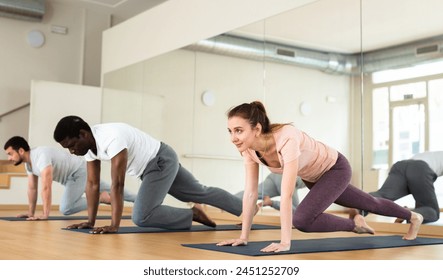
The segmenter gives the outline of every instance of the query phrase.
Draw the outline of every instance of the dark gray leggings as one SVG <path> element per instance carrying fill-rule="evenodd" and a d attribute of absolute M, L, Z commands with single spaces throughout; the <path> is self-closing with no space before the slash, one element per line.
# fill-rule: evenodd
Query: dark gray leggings
<path fill-rule="evenodd" d="M 420 213 L 424 219 L 424 223 L 434 222 L 439 219 L 440 211 L 438 202 L 435 191 L 434 184 L 437 178 L 437 176 L 427 163 L 421 160 L 405 160 L 397 162 L 393 165 L 386 180 L 379 190 L 370 194 L 376 197 L 382 197 L 394 201 L 410 194 L 412 195 L 415 201 L 415 207 L 414 212 Z"/>
<path fill-rule="evenodd" d="M 354 186 L 350 182 L 352 174 L 350 165 L 347 159 L 339 153 L 336 164 L 328 171 L 315 183 L 305 181 L 305 183 L 310 190 L 294 212 L 293 215 L 293 225 L 298 229 L 305 232 L 321 232 L 344 231 L 351 231 L 355 228 L 355 224 L 353 220 L 337 216 L 332 214 L 324 213 L 327 208 L 334 203 L 346 207 L 359 209 L 380 215 L 401 218 L 409 221 L 411 217 L 411 212 L 392 201 L 382 198 L 376 198 Z"/>

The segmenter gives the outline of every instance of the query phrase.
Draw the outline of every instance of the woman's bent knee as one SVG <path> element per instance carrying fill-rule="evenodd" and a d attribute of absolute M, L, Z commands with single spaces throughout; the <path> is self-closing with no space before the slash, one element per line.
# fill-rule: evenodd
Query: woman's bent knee
<path fill-rule="evenodd" d="M 306 223 L 305 219 L 304 219 L 298 215 L 294 215 L 293 218 L 292 223 L 295 228 L 303 232 L 309 232 L 309 224 Z"/>

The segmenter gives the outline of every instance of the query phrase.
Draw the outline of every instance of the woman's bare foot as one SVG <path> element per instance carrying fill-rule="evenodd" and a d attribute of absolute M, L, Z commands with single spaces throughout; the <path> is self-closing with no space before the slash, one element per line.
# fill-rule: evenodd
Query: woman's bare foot
<path fill-rule="evenodd" d="M 99 198 L 99 202 L 102 203 L 107 204 L 111 204 L 111 197 L 109 193 L 105 191 L 103 192 L 101 192 Z"/>
<path fill-rule="evenodd" d="M 373 229 L 368 225 L 367 224 L 364 218 L 361 214 L 356 214 L 353 219 L 355 224 L 355 227 L 353 231 L 354 232 L 358 234 L 373 234 L 375 233 L 374 229 Z"/>
<path fill-rule="evenodd" d="M 400 218 L 396 218 L 394 222 L 395 223 L 402 223 L 406 220 L 401 218 Z M 409 207 L 405 206 L 403 207 L 407 209 Z"/>
<path fill-rule="evenodd" d="M 349 219 L 354 220 L 355 216 L 359 214 L 360 212 L 360 211 L 354 208 L 350 208 L 348 212 L 349 214 Z"/>
<path fill-rule="evenodd" d="M 423 217 L 421 214 L 411 211 L 411 213 L 410 226 L 408 231 L 404 237 L 403 238 L 403 239 L 408 240 L 412 240 L 416 239 L 419 229 L 423 221 Z"/>

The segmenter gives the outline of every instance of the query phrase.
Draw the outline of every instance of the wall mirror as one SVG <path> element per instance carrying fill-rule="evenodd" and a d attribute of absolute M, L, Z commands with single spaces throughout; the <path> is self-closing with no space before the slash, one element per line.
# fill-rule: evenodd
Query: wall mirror
<path fill-rule="evenodd" d="M 291 122 L 314 137 L 336 148 L 348 157 L 353 168 L 353 183 L 366 191 L 377 190 L 392 162 L 422 149 L 441 150 L 443 136 L 438 129 L 443 121 L 441 70 L 422 77 L 413 76 L 402 80 L 389 80 L 390 70 L 422 65 L 439 61 L 443 20 L 433 13 L 443 8 L 439 1 L 420 2 L 395 0 L 390 2 L 361 0 L 319 0 L 298 8 L 217 36 L 196 42 L 188 46 L 109 73 L 104 76 L 103 110 L 102 121 L 125 121 L 143 129 L 175 148 L 182 162 L 203 184 L 224 188 L 233 193 L 243 190 L 244 176 L 241 158 L 229 139 L 226 127 L 226 112 L 232 106 L 257 99 L 263 101 L 273 122 Z M 412 110 L 418 118 L 414 125 L 407 126 Z M 262 169 L 261 180 L 269 173 L 266 169 Z M 429 70 L 419 70 L 422 74 Z"/>
<path fill-rule="evenodd" d="M 103 111 L 102 115 L 103 121 L 125 121 L 140 127 L 174 147 L 179 155 L 182 163 L 204 184 L 225 188 L 233 194 L 243 190 L 244 178 L 243 162 L 235 147 L 230 141 L 226 126 L 226 113 L 232 106 L 255 100 L 264 101 L 272 122 L 291 122 L 315 137 L 335 147 L 348 155 L 353 153 L 352 148 L 360 151 L 361 147 L 354 147 L 351 141 L 350 131 L 354 129 L 351 121 L 349 105 L 355 91 L 359 96 L 359 83 L 354 80 L 360 77 L 357 62 L 360 46 L 360 3 L 355 1 L 348 1 L 353 5 L 336 15 L 324 11 L 314 17 L 308 16 L 321 8 L 318 3 L 330 1 L 318 1 L 304 6 L 214 37 L 205 39 L 178 50 L 173 51 L 107 74 L 104 78 Z M 260 177 L 261 182 L 270 172 L 262 167 Z M 208 91 L 212 95 L 210 104 L 203 102 Z M 337 31 L 343 27 L 350 27 L 346 35 Z M 359 127 L 352 132 L 360 136 Z M 357 179 L 361 172 L 356 169 Z M 345 37 L 348 43 L 343 43 Z"/>

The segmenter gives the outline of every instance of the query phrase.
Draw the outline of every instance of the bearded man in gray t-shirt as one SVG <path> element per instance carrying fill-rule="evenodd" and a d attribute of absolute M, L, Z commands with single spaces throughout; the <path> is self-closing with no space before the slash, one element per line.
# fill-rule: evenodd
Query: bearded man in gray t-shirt
<path fill-rule="evenodd" d="M 24 214 L 19 214 L 18 217 L 25 218 L 29 220 L 46 220 L 49 216 L 52 203 L 52 182 L 57 182 L 65 187 L 60 203 L 60 212 L 65 215 L 70 215 L 87 209 L 87 202 L 84 196 L 87 176 L 86 165 L 86 161 L 81 157 L 74 156 L 61 149 L 53 147 L 43 146 L 36 147 L 31 149 L 25 138 L 18 136 L 14 136 L 5 143 L 4 148 L 9 160 L 16 165 L 24 163 L 26 171 L 28 175 L 28 196 L 29 204 L 28 213 Z M 110 204 L 110 185 L 102 180 L 100 183 L 100 203 Z M 38 193 L 38 178 L 40 178 L 42 188 L 41 192 L 43 204 L 43 213 L 40 215 L 35 215 Z M 135 195 L 125 191 L 124 197 L 126 201 L 134 202 Z"/>

